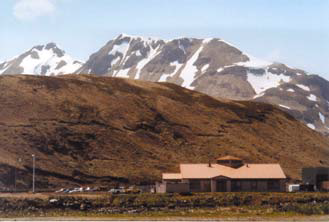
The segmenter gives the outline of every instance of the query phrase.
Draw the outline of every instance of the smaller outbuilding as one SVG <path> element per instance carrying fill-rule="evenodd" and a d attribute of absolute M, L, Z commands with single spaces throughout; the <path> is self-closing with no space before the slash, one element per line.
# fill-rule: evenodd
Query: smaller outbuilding
<path fill-rule="evenodd" d="M 311 186 L 313 186 L 313 187 L 315 191 L 325 191 L 329 188 L 327 188 L 329 181 L 329 167 L 309 167 L 307 168 L 302 168 L 302 180 L 303 184 Z"/>

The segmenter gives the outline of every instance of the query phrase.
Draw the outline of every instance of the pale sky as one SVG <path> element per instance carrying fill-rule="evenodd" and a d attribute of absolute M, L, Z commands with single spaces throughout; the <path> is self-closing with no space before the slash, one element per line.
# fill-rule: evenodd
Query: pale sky
<path fill-rule="evenodd" d="M 233 44 L 244 52 L 263 59 L 285 63 L 290 66 L 301 68 L 329 79 L 329 0 L 0 0 L 0 61 L 9 59 L 29 49 L 35 45 L 55 42 L 71 56 L 84 61 L 88 59 L 89 55 L 96 51 L 108 41 L 114 38 L 121 33 L 170 39 L 178 37 L 218 37 Z"/>

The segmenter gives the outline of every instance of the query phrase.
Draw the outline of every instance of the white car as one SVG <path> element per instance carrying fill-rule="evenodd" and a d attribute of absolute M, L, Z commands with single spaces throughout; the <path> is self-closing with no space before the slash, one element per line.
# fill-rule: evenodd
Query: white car
<path fill-rule="evenodd" d="M 125 193 L 125 189 L 123 188 L 113 188 L 108 191 L 109 192 L 115 194 Z"/>
<path fill-rule="evenodd" d="M 64 188 L 60 188 L 62 189 L 55 191 L 57 193 L 65 191 L 64 190 Z"/>
<path fill-rule="evenodd" d="M 74 188 L 74 189 L 69 191 L 69 193 L 79 192 L 83 192 L 83 188 L 81 187 L 79 188 Z"/>
<path fill-rule="evenodd" d="M 288 187 L 288 191 L 291 192 L 295 192 L 300 191 L 300 184 L 290 184 Z"/>

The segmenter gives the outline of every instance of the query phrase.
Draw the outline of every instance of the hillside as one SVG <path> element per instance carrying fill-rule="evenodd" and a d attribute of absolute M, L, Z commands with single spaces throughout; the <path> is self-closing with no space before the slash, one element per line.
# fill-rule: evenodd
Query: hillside
<path fill-rule="evenodd" d="M 162 172 L 178 170 L 178 163 L 187 163 L 208 162 L 209 158 L 213 159 L 218 156 L 227 154 L 241 157 L 248 162 L 265 163 L 280 163 L 289 177 L 298 178 L 302 166 L 322 166 L 329 165 L 329 139 L 310 129 L 289 115 L 274 106 L 257 102 L 221 100 L 168 83 L 155 83 L 117 78 L 99 77 L 88 75 L 68 75 L 57 77 L 45 77 L 18 75 L 0 76 L 0 186 L 13 186 L 14 167 L 18 168 L 18 187 L 31 186 L 32 154 L 36 155 L 37 181 L 38 187 L 61 187 L 74 184 L 98 184 L 112 182 L 146 182 L 159 179 Z"/>

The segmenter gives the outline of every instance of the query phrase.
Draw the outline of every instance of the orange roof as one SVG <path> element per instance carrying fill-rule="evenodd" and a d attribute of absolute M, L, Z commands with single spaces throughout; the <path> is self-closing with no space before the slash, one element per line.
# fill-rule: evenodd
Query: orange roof
<path fill-rule="evenodd" d="M 237 157 L 227 155 L 227 156 L 217 158 L 217 160 L 243 160 Z"/>
<path fill-rule="evenodd" d="M 217 177 L 221 176 L 230 178 L 235 179 L 285 179 L 286 177 L 280 165 L 278 164 L 250 164 L 244 165 L 237 169 L 217 164 L 212 164 L 210 168 L 207 164 L 180 164 L 180 168 L 181 172 L 180 174 L 163 174 L 163 179 L 169 179 L 170 176 L 175 179 L 208 179 Z"/>
<path fill-rule="evenodd" d="M 171 180 L 176 179 L 182 179 L 182 175 L 179 173 L 163 173 L 162 176 L 163 179 Z"/>

